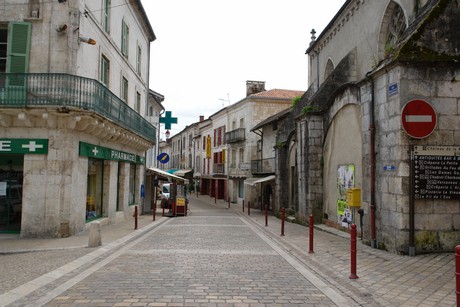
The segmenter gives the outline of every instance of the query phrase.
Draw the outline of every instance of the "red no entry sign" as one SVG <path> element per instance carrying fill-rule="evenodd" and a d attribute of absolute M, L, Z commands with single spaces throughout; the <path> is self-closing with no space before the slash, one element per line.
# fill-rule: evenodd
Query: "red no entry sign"
<path fill-rule="evenodd" d="M 427 102 L 423 100 L 416 99 L 408 102 L 403 108 L 401 114 L 402 125 L 407 134 L 412 137 L 419 139 L 424 138 L 428 136 L 432 133 L 436 126 L 437 122 L 437 118 L 435 109 Z"/>

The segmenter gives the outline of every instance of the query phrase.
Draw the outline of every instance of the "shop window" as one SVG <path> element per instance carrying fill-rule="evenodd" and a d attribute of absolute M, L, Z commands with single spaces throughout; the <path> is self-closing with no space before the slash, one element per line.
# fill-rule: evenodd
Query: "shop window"
<path fill-rule="evenodd" d="M 130 164 L 129 184 L 129 205 L 134 205 L 135 203 L 135 195 L 136 177 L 136 165 L 134 164 Z"/>
<path fill-rule="evenodd" d="M 88 161 L 87 189 L 86 214 L 86 220 L 89 221 L 98 218 L 102 216 L 102 210 L 103 188 L 103 160 L 89 158 Z"/>
<path fill-rule="evenodd" d="M 118 164 L 118 171 L 117 190 L 117 196 L 116 211 L 122 211 L 122 193 L 120 193 L 121 189 L 121 186 L 119 186 L 123 183 L 123 179 L 124 177 L 122 173 L 122 165 L 123 165 L 120 161 Z"/>

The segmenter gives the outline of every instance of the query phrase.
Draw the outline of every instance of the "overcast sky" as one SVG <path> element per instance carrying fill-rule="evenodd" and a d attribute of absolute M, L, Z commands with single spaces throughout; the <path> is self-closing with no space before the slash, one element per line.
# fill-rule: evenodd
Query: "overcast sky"
<path fill-rule="evenodd" d="M 163 104 L 167 111 L 172 111 L 172 117 L 178 117 L 178 124 L 172 126 L 171 135 L 175 135 L 189 125 L 199 120 L 199 116 L 203 114 L 207 118 L 225 106 L 239 101 L 246 96 L 246 80 L 265 81 L 265 89 L 275 89 L 306 90 L 308 86 L 307 56 L 305 52 L 311 40 L 310 30 L 315 28 L 317 37 L 346 1 L 344 0 L 182 0 L 141 0 L 157 38 L 151 45 L 150 88 L 166 97 Z M 159 128 L 164 139 L 164 124 Z"/>

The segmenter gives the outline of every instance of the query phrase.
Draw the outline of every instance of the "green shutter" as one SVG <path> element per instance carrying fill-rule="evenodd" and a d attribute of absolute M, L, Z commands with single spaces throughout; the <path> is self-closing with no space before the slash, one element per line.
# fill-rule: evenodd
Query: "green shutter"
<path fill-rule="evenodd" d="M 6 72 L 9 73 L 18 73 L 16 74 L 8 75 L 6 82 L 6 93 L 5 97 L 7 102 L 14 105 L 21 105 L 26 102 L 27 92 L 26 76 L 25 75 L 28 71 L 30 45 L 31 23 L 21 22 L 9 22 L 8 48 L 8 52 Z"/>
<path fill-rule="evenodd" d="M 31 23 L 21 22 L 11 22 L 9 25 L 8 52 L 7 69 L 6 71 L 10 73 L 24 73 L 28 72 L 29 57 L 30 43 Z"/>

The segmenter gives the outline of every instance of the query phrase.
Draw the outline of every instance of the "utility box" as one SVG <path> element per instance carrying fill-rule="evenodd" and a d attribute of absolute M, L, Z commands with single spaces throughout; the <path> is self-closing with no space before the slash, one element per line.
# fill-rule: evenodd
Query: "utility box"
<path fill-rule="evenodd" d="M 350 207 L 360 207 L 361 203 L 361 189 L 359 188 L 351 188 L 347 190 L 347 200 L 346 198 L 347 206 Z"/>

